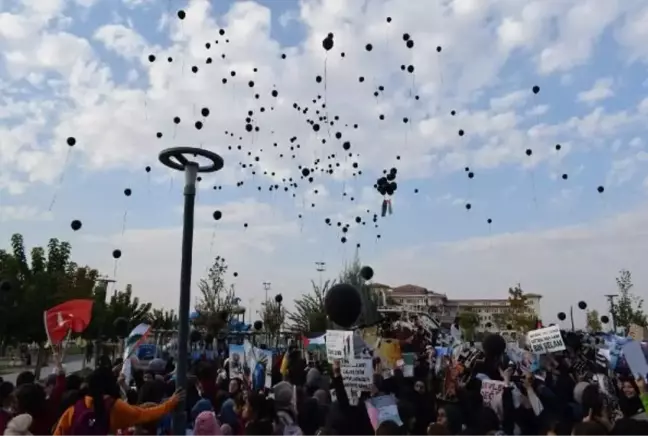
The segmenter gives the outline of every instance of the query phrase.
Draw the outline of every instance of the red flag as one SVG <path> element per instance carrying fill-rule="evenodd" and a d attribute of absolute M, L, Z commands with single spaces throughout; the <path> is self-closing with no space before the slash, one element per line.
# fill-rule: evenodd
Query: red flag
<path fill-rule="evenodd" d="M 68 301 L 58 305 L 44 312 L 44 320 L 46 332 L 49 340 L 52 345 L 58 345 L 63 341 L 70 330 L 76 333 L 84 331 L 90 323 L 92 311 L 93 301 L 78 299 Z"/>

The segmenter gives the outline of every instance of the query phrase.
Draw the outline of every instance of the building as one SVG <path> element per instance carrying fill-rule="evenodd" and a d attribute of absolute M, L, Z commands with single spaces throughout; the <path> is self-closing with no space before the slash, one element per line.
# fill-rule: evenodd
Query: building
<path fill-rule="evenodd" d="M 435 314 L 442 326 L 449 326 L 460 313 L 468 311 L 478 314 L 480 321 L 479 330 L 485 331 L 496 330 L 494 320 L 498 313 L 505 313 L 509 305 L 508 298 L 496 299 L 450 299 L 444 294 L 434 292 L 420 286 L 409 284 L 392 288 L 387 285 L 376 283 L 371 287 L 383 296 L 383 306 L 398 307 L 408 311 L 423 311 Z M 526 293 L 529 313 L 540 319 L 541 315 L 540 305 L 541 295 Z"/>

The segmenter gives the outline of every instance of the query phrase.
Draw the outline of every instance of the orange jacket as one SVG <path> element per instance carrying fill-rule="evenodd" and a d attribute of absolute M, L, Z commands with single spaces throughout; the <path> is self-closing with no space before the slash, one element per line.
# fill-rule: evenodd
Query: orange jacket
<path fill-rule="evenodd" d="M 174 409 L 178 403 L 177 396 L 173 396 L 165 402 L 155 407 L 149 408 L 141 408 L 136 406 L 132 406 L 122 400 L 116 400 L 110 411 L 110 428 L 112 433 L 116 435 L 119 430 L 157 420 Z M 53 435 L 68 435 L 72 426 L 74 416 L 74 406 L 70 406 L 63 414 L 59 420 L 54 430 Z M 85 403 L 87 407 L 92 407 L 92 397 L 85 397 Z"/>

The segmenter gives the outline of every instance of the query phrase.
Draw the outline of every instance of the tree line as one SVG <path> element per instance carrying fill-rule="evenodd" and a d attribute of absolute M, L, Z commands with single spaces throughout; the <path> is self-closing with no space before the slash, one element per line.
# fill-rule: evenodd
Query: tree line
<path fill-rule="evenodd" d="M 22 235 L 14 234 L 11 238 L 10 250 L 0 250 L 0 344 L 3 350 L 9 345 L 35 342 L 44 346 L 47 339 L 43 324 L 43 313 L 50 308 L 70 299 L 90 299 L 94 300 L 92 320 L 82 337 L 86 339 L 101 339 L 105 341 L 115 340 L 124 335 L 123 330 L 131 328 L 142 322 L 149 323 L 155 329 L 170 330 L 176 328 L 178 318 L 174 311 L 153 308 L 151 303 L 143 302 L 133 294 L 132 286 L 128 284 L 122 289 L 114 289 L 108 297 L 110 281 L 103 279 L 97 270 L 88 266 L 81 266 L 71 260 L 72 248 L 69 243 L 54 238 L 50 239 L 46 247 L 34 246 L 28 255 Z M 118 321 L 127 320 L 126 326 Z"/>

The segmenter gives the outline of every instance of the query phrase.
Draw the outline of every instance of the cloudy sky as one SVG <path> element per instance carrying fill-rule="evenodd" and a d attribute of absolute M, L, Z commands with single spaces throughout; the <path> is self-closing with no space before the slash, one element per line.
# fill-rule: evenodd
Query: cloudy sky
<path fill-rule="evenodd" d="M 0 0 L 0 246 L 7 246 L 11 233 L 23 233 L 29 246 L 45 244 L 51 236 L 71 241 L 75 260 L 96 267 L 122 287 L 131 282 L 137 295 L 167 308 L 177 307 L 182 216 L 182 175 L 159 164 L 158 153 L 166 147 L 192 145 L 219 153 L 226 162 L 222 172 L 203 175 L 197 199 L 193 278 L 197 281 L 217 254 L 225 257 L 243 303 L 257 307 L 264 297 L 262 282 L 272 282 L 271 295 L 281 291 L 287 302 L 310 290 L 310 279 L 319 279 L 314 262 L 327 262 L 324 277 L 334 277 L 358 248 L 362 262 L 375 268 L 375 281 L 392 285 L 418 284 L 453 298 L 505 298 L 507 288 L 519 282 L 525 291 L 543 294 L 544 322 L 556 322 L 556 313 L 583 299 L 593 308 L 605 309 L 604 294 L 615 292 L 615 276 L 622 267 L 633 271 L 636 291 L 646 297 L 648 238 L 648 155 L 644 133 L 647 122 L 648 4 L 639 0 L 437 0 L 268 0 L 264 1 L 92 0 Z M 385 170 L 396 166 L 398 188 L 392 198 L 393 214 L 372 223 L 384 199 L 372 186 Z M 325 52 L 321 41 L 332 32 L 334 47 Z M 313 182 L 302 177 L 300 165 L 312 170 Z M 81 231 L 70 230 L 72 219 L 83 222 Z M 116 248 L 123 252 L 117 263 L 111 255 Z M 216 209 L 223 214 L 219 222 L 211 217 Z M 405 33 L 415 45 L 407 48 Z M 346 235 L 336 223 L 349 226 Z"/>

